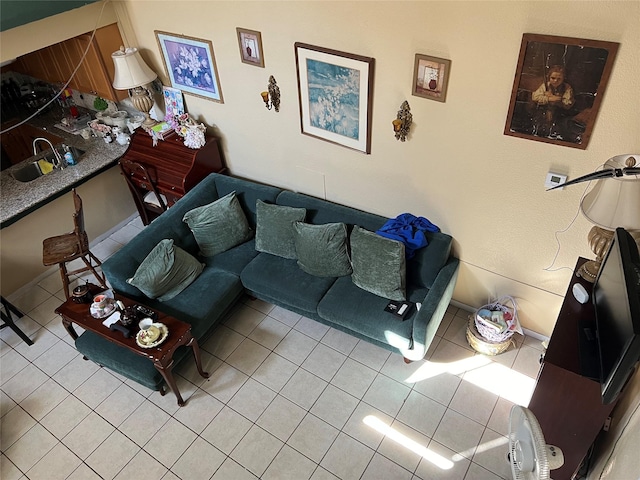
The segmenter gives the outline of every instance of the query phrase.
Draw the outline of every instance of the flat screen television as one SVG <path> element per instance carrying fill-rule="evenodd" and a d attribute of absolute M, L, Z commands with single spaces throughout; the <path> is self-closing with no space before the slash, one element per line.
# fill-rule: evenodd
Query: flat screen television
<path fill-rule="evenodd" d="M 596 315 L 597 334 L 601 367 L 602 403 L 608 404 L 614 401 L 629 379 L 640 359 L 640 255 L 635 241 L 625 229 L 617 228 L 610 248 L 605 256 L 594 284 L 593 299 Z"/>

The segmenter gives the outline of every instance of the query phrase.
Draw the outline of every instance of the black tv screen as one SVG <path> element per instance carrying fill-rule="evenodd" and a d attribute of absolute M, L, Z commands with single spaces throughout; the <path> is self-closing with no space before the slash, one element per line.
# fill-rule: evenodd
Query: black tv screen
<path fill-rule="evenodd" d="M 625 229 L 617 228 L 612 243 L 603 261 L 594 284 L 593 301 L 595 307 L 601 370 L 602 400 L 605 405 L 613 402 L 625 385 L 640 359 L 640 257 L 637 246 L 632 236 Z"/>

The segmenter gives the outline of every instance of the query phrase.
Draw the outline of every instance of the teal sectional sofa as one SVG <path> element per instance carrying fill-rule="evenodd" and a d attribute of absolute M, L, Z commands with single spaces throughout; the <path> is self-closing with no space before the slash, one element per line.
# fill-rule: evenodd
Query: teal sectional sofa
<path fill-rule="evenodd" d="M 350 233 L 356 225 L 373 233 L 388 220 L 383 217 L 309 196 L 225 175 L 211 174 L 104 263 L 101 267 L 114 290 L 191 324 L 194 336 L 201 341 L 211 335 L 218 324 L 245 294 L 279 306 L 403 355 L 407 360 L 418 360 L 424 357 L 450 302 L 458 272 L 459 260 L 451 255 L 451 237 L 443 233 L 427 233 L 428 245 L 418 251 L 414 258 L 406 261 L 406 299 L 418 305 L 403 321 L 384 310 L 390 300 L 364 290 L 353 283 L 351 276 L 325 277 L 312 275 L 302 270 L 294 258 L 286 258 L 256 250 L 256 238 L 251 239 L 212 257 L 203 258 L 193 233 L 183 220 L 184 214 L 197 207 L 209 204 L 234 191 L 251 229 L 256 230 L 258 200 L 268 204 L 306 209 L 304 223 L 316 225 L 343 222 Z M 163 239 L 172 239 L 176 245 L 200 260 L 205 266 L 200 275 L 178 295 L 167 301 L 150 299 L 128 282 L 153 248 Z M 163 381 L 149 361 L 117 347 L 89 332 L 84 332 L 76 342 L 78 350 L 92 360 L 153 389 L 161 389 Z M 185 350 L 176 354 L 178 361 L 189 353 Z"/>

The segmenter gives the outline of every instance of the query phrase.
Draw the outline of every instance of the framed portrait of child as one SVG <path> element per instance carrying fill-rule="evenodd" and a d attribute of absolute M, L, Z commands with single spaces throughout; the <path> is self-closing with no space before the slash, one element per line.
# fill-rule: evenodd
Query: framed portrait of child
<path fill-rule="evenodd" d="M 504 134 L 517 137 L 581 149 L 586 149 L 594 127 L 596 118 L 605 92 L 619 44 L 611 42 L 546 35 L 524 34 L 522 40 L 511 96 Z"/>

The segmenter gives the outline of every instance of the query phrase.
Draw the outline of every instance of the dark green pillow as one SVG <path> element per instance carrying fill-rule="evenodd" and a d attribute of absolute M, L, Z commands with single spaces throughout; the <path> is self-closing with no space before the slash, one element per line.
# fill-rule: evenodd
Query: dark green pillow
<path fill-rule="evenodd" d="M 398 241 L 385 238 L 355 225 L 350 237 L 351 253 L 353 273 L 352 280 L 355 285 L 367 291 L 382 297 L 397 301 L 406 301 L 406 280 L 405 249 L 404 244 Z"/>
<path fill-rule="evenodd" d="M 198 207 L 185 213 L 183 220 L 189 227 L 193 233 L 202 255 L 208 257 L 224 252 L 252 238 L 253 232 L 250 226 L 234 191 L 208 205 Z"/>
<path fill-rule="evenodd" d="M 294 227 L 296 234 L 294 238 L 296 252 L 298 259 L 298 264 L 303 271 L 312 275 L 323 277 L 337 277 L 351 274 L 352 270 L 347 250 L 347 230 L 344 223 L 332 223 L 320 225 L 313 225 L 300 222 L 295 222 Z"/>
<path fill-rule="evenodd" d="M 131 279 L 126 282 L 136 287 L 149 298 L 156 298 L 162 301 L 170 300 L 191 284 L 202 272 L 204 265 L 191 255 L 175 245 L 173 239 L 164 239 L 157 244 L 140 265 Z"/>
<path fill-rule="evenodd" d="M 306 214 L 306 209 L 264 203 L 263 201 L 257 199 L 256 206 L 256 238 L 255 242 L 257 251 L 263 252 L 290 259 L 297 259 L 294 240 L 295 231 L 293 226 L 296 221 L 304 221 Z"/>

